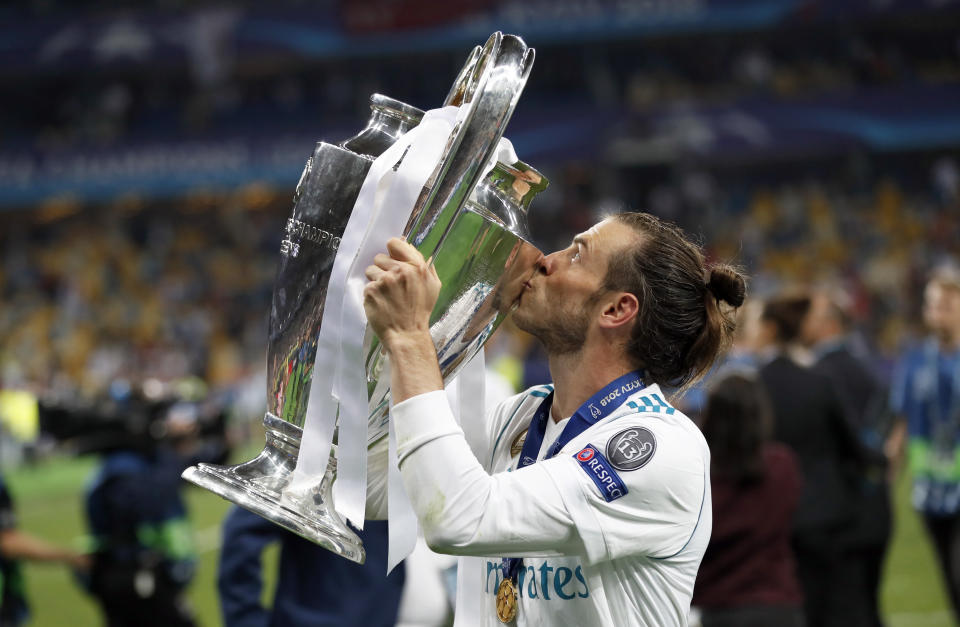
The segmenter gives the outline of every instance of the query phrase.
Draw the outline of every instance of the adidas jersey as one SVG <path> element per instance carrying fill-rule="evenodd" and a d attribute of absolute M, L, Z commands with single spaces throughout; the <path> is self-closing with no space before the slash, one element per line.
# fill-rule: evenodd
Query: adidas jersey
<path fill-rule="evenodd" d="M 485 432 L 467 447 L 458 429 L 433 426 L 434 436 L 415 433 L 413 422 L 450 411 L 441 391 L 412 398 L 394 407 L 402 476 L 426 531 L 432 523 L 444 526 L 438 549 L 467 556 L 460 564 L 456 626 L 498 626 L 495 604 L 503 557 L 524 557 L 517 580 L 519 608 L 516 625 L 644 625 L 652 627 L 686 625 L 697 570 L 709 540 L 712 510 L 709 477 L 709 450 L 697 426 L 667 402 L 657 385 L 634 392 L 617 410 L 567 443 L 556 456 L 517 470 L 522 441 L 537 408 L 550 391 L 550 386 L 534 387 L 504 402 L 490 415 Z M 484 472 L 462 459 L 472 450 Z M 541 447 L 547 449 L 560 433 L 554 428 Z"/>

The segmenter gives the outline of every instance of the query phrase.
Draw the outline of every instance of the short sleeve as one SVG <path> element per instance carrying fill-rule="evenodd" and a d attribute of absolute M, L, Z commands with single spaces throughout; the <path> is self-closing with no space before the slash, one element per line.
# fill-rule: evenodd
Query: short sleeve
<path fill-rule="evenodd" d="M 688 543 L 701 520 L 709 489 L 709 451 L 693 425 L 682 426 L 656 420 L 622 420 L 607 425 L 571 454 L 567 448 L 548 467 L 582 540 L 590 563 L 636 555 L 654 558 L 668 558 L 680 552 Z M 628 440 L 638 432 L 643 442 L 653 443 L 653 450 L 645 461 L 628 460 L 617 446 L 632 446 Z M 625 491 L 610 485 L 620 481 Z"/>

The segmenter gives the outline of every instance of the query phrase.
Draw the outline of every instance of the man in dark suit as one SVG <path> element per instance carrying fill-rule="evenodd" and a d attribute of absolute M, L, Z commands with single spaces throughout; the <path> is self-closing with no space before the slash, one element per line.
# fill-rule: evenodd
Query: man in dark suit
<path fill-rule="evenodd" d="M 841 540 L 855 523 L 856 468 L 861 458 L 860 446 L 830 379 L 802 364 L 810 360 L 799 344 L 801 328 L 810 307 L 809 295 L 777 297 L 766 303 L 761 318 L 761 332 L 767 343 L 766 362 L 759 370 L 759 377 L 770 396 L 774 418 L 773 439 L 789 446 L 799 459 L 804 485 L 794 522 L 793 542 L 799 576 L 804 593 L 807 624 L 811 627 L 861 625 L 863 620 L 853 615 L 855 610 L 849 603 L 851 577 L 848 564 L 841 555 Z"/>
<path fill-rule="evenodd" d="M 813 369 L 831 380 L 857 432 L 866 460 L 858 485 L 856 523 L 844 540 L 843 556 L 855 569 L 857 591 L 849 603 L 860 605 L 860 613 L 869 627 L 881 627 L 879 592 L 883 561 L 890 540 L 892 517 L 888 478 L 888 462 L 884 452 L 884 443 L 890 424 L 890 413 L 885 410 L 887 391 L 863 357 L 851 348 L 849 305 L 843 294 L 823 290 L 813 293 L 810 310 L 803 328 L 804 342 L 813 349 L 816 360 Z"/>
<path fill-rule="evenodd" d="M 347 625 L 362 625 L 370 627 L 391 627 L 396 625 L 405 578 L 405 564 L 386 574 L 387 548 L 387 521 L 367 521 L 363 530 L 358 532 L 366 549 L 366 562 L 362 565 L 349 561 L 322 547 L 304 539 L 247 510 L 234 506 L 225 519 L 223 525 L 223 541 L 218 566 L 217 582 L 224 627 L 317 627 Z M 276 583 L 271 607 L 263 607 L 262 555 L 267 545 L 279 541 L 280 551 Z"/>

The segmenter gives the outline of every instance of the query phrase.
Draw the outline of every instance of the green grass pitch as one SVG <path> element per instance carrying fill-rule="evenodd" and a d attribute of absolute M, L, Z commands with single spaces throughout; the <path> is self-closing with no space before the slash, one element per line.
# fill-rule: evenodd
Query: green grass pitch
<path fill-rule="evenodd" d="M 909 479 L 902 476 L 896 488 L 896 515 L 894 543 L 887 560 L 883 594 L 883 608 L 890 627 L 949 627 L 952 623 L 932 554 L 918 519 L 909 506 Z M 96 459 L 88 457 L 77 459 L 52 459 L 34 467 L 26 467 L 6 472 L 15 498 L 21 527 L 51 541 L 82 547 L 85 541 L 82 502 L 84 485 L 95 468 Z M 92 627 L 102 624 L 98 610 L 65 569 L 53 565 L 29 564 L 26 568 L 28 592 L 33 612 L 32 627 Z M 219 542 L 219 524 L 230 504 L 209 492 L 185 484 L 184 488 L 193 522 L 199 554 L 198 572 L 190 590 L 190 597 L 202 627 L 214 627 L 221 624 L 215 587 L 215 573 Z M 276 549 L 265 553 L 267 590 L 275 579 Z"/>

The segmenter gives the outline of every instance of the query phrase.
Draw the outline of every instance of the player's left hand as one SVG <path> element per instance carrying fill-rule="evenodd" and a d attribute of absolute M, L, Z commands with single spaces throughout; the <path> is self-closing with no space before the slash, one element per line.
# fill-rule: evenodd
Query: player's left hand
<path fill-rule="evenodd" d="M 435 269 L 414 246 L 399 238 L 391 238 L 387 243 L 388 254 L 378 254 L 364 273 L 370 281 L 364 289 L 364 308 L 370 325 L 388 350 L 393 342 L 402 337 L 429 333 L 429 318 L 438 297 L 441 283 Z"/>

